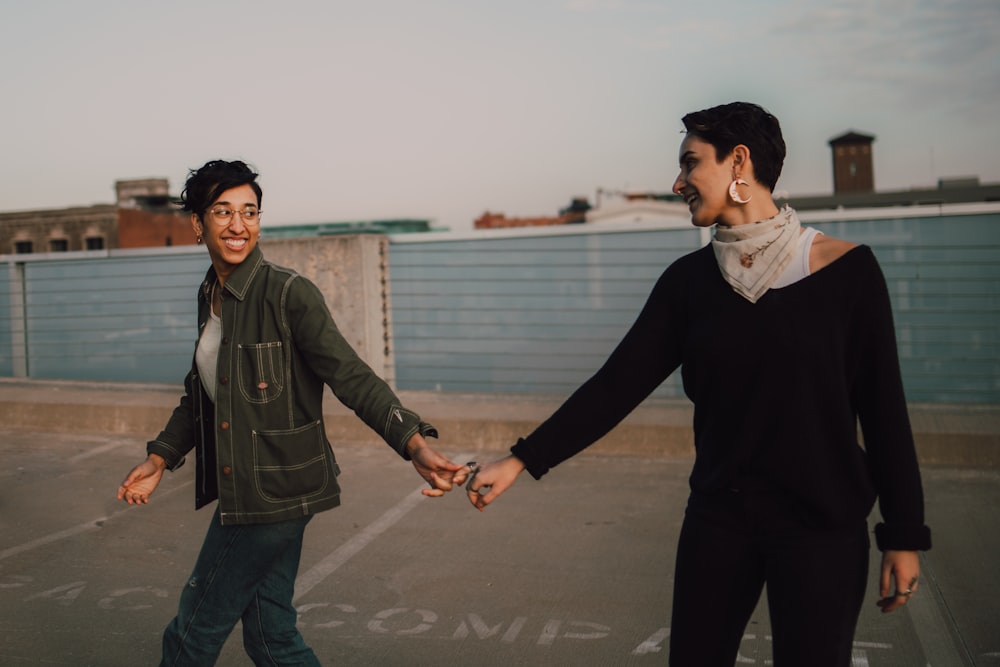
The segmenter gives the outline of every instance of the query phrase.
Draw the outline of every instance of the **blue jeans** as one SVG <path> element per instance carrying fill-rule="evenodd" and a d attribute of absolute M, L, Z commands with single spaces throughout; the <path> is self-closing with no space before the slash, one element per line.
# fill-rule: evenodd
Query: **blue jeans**
<path fill-rule="evenodd" d="M 227 638 L 238 620 L 242 619 L 244 648 L 257 666 L 293 665 L 316 666 L 320 664 L 312 650 L 306 645 L 296 626 L 297 614 L 292 604 L 294 584 L 299 565 L 304 529 L 311 515 L 279 523 L 222 526 L 216 508 L 193 572 L 181 594 L 178 613 L 164 631 L 161 667 L 202 667 L 214 665 Z"/>

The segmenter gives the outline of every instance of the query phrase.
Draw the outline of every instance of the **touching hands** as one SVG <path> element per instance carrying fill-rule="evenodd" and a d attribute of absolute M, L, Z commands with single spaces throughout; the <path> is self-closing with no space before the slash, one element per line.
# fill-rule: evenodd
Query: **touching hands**
<path fill-rule="evenodd" d="M 484 511 L 485 507 L 491 503 L 515 483 L 517 477 L 525 468 L 524 463 L 514 455 L 510 455 L 502 459 L 482 466 L 475 463 L 468 464 L 472 473 L 466 488 L 470 502 L 480 511 Z"/>
<path fill-rule="evenodd" d="M 150 454 L 145 461 L 133 468 L 119 487 L 117 493 L 118 500 L 124 500 L 130 504 L 147 504 L 150 496 L 157 487 L 161 479 L 166 466 L 165 459 L 155 454 Z"/>
<path fill-rule="evenodd" d="M 406 450 L 417 472 L 430 485 L 430 489 L 423 489 L 422 493 L 427 496 L 439 497 L 456 487 L 465 484 L 468 497 L 473 506 L 482 511 L 512 485 L 525 466 L 519 459 L 511 455 L 482 467 L 474 461 L 462 466 L 455 464 L 429 446 L 425 439 L 419 434 L 415 434 L 406 445 Z"/>
<path fill-rule="evenodd" d="M 415 434 L 407 443 L 406 450 L 411 459 L 413 466 L 421 477 L 430 484 L 431 488 L 422 490 L 423 495 L 433 497 L 441 497 L 455 486 L 460 486 L 465 482 L 469 472 L 468 467 L 455 464 L 430 447 L 421 434 Z"/>
<path fill-rule="evenodd" d="M 898 551 L 888 550 L 883 553 L 880 581 L 879 594 L 881 598 L 877 603 L 883 613 L 891 612 L 908 603 L 912 595 L 917 591 L 920 570 L 919 555 L 917 551 Z"/>

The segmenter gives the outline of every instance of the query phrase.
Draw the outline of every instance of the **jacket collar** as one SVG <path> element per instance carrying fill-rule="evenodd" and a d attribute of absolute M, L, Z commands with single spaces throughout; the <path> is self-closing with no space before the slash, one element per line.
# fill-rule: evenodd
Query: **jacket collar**
<path fill-rule="evenodd" d="M 234 269 L 226 281 L 224 289 L 229 292 L 240 301 L 244 300 L 255 277 L 259 272 L 264 263 L 264 258 L 259 243 L 244 261 Z M 211 289 L 217 279 L 214 267 L 210 266 L 202 287 L 203 293 L 207 301 Z"/>

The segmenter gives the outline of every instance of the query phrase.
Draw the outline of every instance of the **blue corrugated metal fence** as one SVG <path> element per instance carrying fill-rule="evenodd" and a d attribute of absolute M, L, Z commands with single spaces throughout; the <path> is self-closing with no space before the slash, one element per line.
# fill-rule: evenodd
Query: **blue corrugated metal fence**
<path fill-rule="evenodd" d="M 456 235 L 400 235 L 391 239 L 389 255 L 396 378 L 400 389 L 567 395 L 598 368 L 636 317 L 657 277 L 670 262 L 703 244 L 698 229 L 603 229 L 581 226 L 570 229 Z M 204 248 L 169 249 L 31 257 L 6 256 L 7 271 L 0 271 L 0 376 L 178 383 L 189 366 L 196 333 L 193 296 L 208 264 Z M 1000 404 L 1000 261 L 1000 209 L 994 206 L 924 217 L 846 214 L 804 214 L 803 221 L 830 235 L 871 245 L 884 269 L 892 297 L 906 390 L 912 402 Z M 655 392 L 660 396 L 681 396 L 676 374 Z"/>

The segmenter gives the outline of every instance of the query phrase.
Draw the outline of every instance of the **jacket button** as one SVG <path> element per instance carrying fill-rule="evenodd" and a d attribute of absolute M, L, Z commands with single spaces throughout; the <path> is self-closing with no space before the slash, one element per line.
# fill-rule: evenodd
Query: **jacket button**
<path fill-rule="evenodd" d="M 228 430 L 230 426 L 229 422 L 225 421 L 221 422 L 220 427 L 223 430 Z"/>
<path fill-rule="evenodd" d="M 223 474 L 227 476 L 231 474 L 232 470 L 230 466 L 224 466 L 222 469 Z"/>
<path fill-rule="evenodd" d="M 263 390 L 267 389 L 268 385 L 267 382 L 262 381 L 257 385 L 258 389 Z"/>
<path fill-rule="evenodd" d="M 228 337 L 224 337 L 226 336 L 222 337 L 221 342 L 223 344 L 228 344 L 229 341 Z"/>
<path fill-rule="evenodd" d="M 227 384 L 228 380 L 229 379 L 225 376 L 221 376 L 219 379 L 219 383 L 224 385 Z"/>

